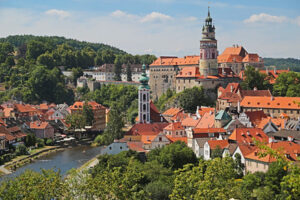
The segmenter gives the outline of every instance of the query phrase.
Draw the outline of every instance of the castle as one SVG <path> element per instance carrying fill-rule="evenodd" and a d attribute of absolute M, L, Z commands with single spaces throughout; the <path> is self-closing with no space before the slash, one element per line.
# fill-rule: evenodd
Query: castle
<path fill-rule="evenodd" d="M 187 88 L 191 88 L 195 86 L 202 86 L 206 91 L 212 91 L 207 93 L 212 99 L 216 99 L 216 93 L 218 86 L 226 87 L 229 82 L 242 82 L 238 75 L 239 71 L 244 69 L 243 63 L 238 65 L 238 68 L 234 67 L 237 60 L 231 60 L 225 59 L 228 53 L 226 50 L 219 57 L 217 46 L 217 41 L 215 37 L 215 26 L 213 25 L 213 21 L 210 15 L 210 11 L 208 9 L 208 15 L 202 29 L 202 38 L 200 42 L 200 56 L 186 56 L 182 58 L 167 56 L 161 56 L 151 64 L 149 68 L 150 80 L 150 84 L 152 99 L 156 99 L 158 98 L 169 89 L 175 90 L 176 92 L 180 92 Z M 257 55 L 253 61 L 254 56 L 245 51 L 242 56 L 244 56 L 245 65 L 251 65 L 255 60 L 256 66 L 263 67 L 263 61 Z M 234 51 L 228 57 L 237 57 L 242 55 L 236 56 Z"/>

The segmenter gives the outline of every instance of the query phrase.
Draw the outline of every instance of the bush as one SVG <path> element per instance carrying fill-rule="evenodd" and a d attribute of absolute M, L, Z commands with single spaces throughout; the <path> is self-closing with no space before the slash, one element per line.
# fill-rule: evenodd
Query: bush
<path fill-rule="evenodd" d="M 95 139 L 94 141 L 96 144 L 101 146 L 102 145 L 108 145 L 113 142 L 112 139 L 112 137 L 107 134 L 101 134 L 103 135 L 98 135 Z"/>
<path fill-rule="evenodd" d="M 44 147 L 45 143 L 44 145 L 44 140 L 39 138 L 37 138 L 37 143 L 38 147 Z"/>
<path fill-rule="evenodd" d="M 16 149 L 16 155 L 19 155 L 17 156 L 22 155 L 28 155 L 28 151 L 25 145 L 23 144 L 21 144 L 17 146 Z"/>
<path fill-rule="evenodd" d="M 46 140 L 46 145 L 51 146 L 49 145 L 53 145 L 53 140 L 49 138 L 49 139 Z"/>

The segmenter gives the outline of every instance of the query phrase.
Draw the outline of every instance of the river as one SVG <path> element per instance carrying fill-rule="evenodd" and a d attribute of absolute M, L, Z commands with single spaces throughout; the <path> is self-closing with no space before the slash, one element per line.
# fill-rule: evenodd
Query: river
<path fill-rule="evenodd" d="M 96 156 L 100 154 L 103 147 L 80 146 L 69 148 L 68 148 L 62 151 L 55 152 L 48 155 L 43 156 L 30 163 L 19 168 L 14 172 L 12 174 L 1 176 L 0 179 L 7 178 L 14 177 L 20 174 L 26 170 L 27 169 L 40 172 L 42 168 L 43 169 L 50 169 L 52 168 L 56 170 L 60 169 L 62 175 L 65 175 L 70 169 L 79 167 L 89 160 Z"/>

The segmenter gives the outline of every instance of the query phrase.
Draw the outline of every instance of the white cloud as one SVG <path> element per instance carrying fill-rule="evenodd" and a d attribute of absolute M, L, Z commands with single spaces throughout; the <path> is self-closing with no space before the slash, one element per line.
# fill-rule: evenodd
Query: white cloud
<path fill-rule="evenodd" d="M 63 10 L 53 9 L 49 9 L 51 10 L 48 10 L 44 13 L 47 15 L 60 17 L 58 18 L 66 18 L 72 15 L 68 12 Z"/>
<path fill-rule="evenodd" d="M 300 25 L 300 16 L 298 16 L 295 20 L 296 23 L 299 27 Z"/>
<path fill-rule="evenodd" d="M 138 18 L 138 16 L 130 14 L 120 10 L 117 10 L 113 12 L 110 14 L 112 17 L 121 18 L 125 18 L 123 17 L 128 18 Z"/>
<path fill-rule="evenodd" d="M 196 17 L 192 16 L 190 17 L 185 18 L 186 22 L 187 21 L 193 22 L 198 20 Z"/>
<path fill-rule="evenodd" d="M 158 12 L 153 12 L 143 17 L 140 21 L 144 23 L 145 22 L 163 22 L 168 21 L 173 19 L 172 17 Z"/>
<path fill-rule="evenodd" d="M 284 22 L 289 21 L 289 20 L 290 19 L 285 16 L 278 16 L 270 15 L 265 13 L 261 13 L 259 14 L 255 14 L 249 17 L 249 18 L 243 21 L 246 23 L 255 23 L 259 22 L 263 23 L 265 22 L 280 23 Z"/>

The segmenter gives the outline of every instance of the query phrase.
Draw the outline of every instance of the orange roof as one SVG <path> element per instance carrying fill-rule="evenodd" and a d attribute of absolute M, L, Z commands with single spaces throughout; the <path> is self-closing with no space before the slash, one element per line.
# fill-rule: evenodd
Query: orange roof
<path fill-rule="evenodd" d="M 22 113 L 33 112 L 37 112 L 37 110 L 35 108 L 28 104 L 15 104 L 16 109 L 20 112 Z"/>
<path fill-rule="evenodd" d="M 127 144 L 129 148 L 130 149 L 134 151 L 141 152 L 146 152 L 143 148 L 143 144 L 144 143 L 135 141 L 133 142 L 127 142 Z"/>
<path fill-rule="evenodd" d="M 249 119 L 254 126 L 256 126 L 260 124 L 260 123 L 263 118 L 267 118 L 267 115 L 261 110 L 257 111 L 246 111 L 245 113 L 249 118 Z"/>
<path fill-rule="evenodd" d="M 173 143 L 177 141 L 181 141 L 186 143 L 187 145 L 187 137 L 173 137 L 170 135 L 166 135 L 167 138 Z"/>
<path fill-rule="evenodd" d="M 169 125 L 164 128 L 164 130 L 172 131 L 179 130 L 184 130 L 184 128 L 181 124 L 181 122 L 173 122 L 175 123 L 170 123 Z"/>
<path fill-rule="evenodd" d="M 156 135 L 142 135 L 141 138 L 141 142 L 143 142 L 145 144 L 151 144 L 153 140 L 158 136 Z"/>
<path fill-rule="evenodd" d="M 249 154 L 256 150 L 257 148 L 257 147 L 253 145 L 243 144 L 239 144 L 238 146 L 242 153 L 244 157 Z"/>
<path fill-rule="evenodd" d="M 50 124 L 47 122 L 34 121 L 36 122 L 31 122 L 30 124 L 30 128 L 33 129 L 44 129 Z"/>
<path fill-rule="evenodd" d="M 262 62 L 259 57 L 258 54 L 248 54 L 243 58 L 243 62 Z"/>
<path fill-rule="evenodd" d="M 183 110 L 174 115 L 171 119 L 173 121 L 181 121 L 188 117 L 189 115 L 187 112 L 186 114 Z"/>
<path fill-rule="evenodd" d="M 163 115 L 166 115 L 173 116 L 175 115 L 179 112 L 183 110 L 180 108 L 176 108 L 172 107 L 170 108 L 163 113 Z"/>
<path fill-rule="evenodd" d="M 259 141 L 262 142 L 266 142 L 267 144 L 269 137 L 259 128 L 236 128 L 229 137 L 229 138 L 227 139 L 236 141 L 239 144 L 249 144 L 253 143 L 252 137 Z"/>
<path fill-rule="evenodd" d="M 283 128 L 284 130 L 285 126 L 285 120 L 281 118 L 276 118 L 266 117 L 268 118 L 263 118 L 259 124 L 258 124 L 257 128 L 259 128 L 263 129 L 266 124 L 270 122 L 268 121 L 270 121 L 274 124 L 279 128 Z"/>
<path fill-rule="evenodd" d="M 45 102 L 44 104 L 40 104 L 39 107 L 41 110 L 48 110 L 49 108 L 47 104 Z"/>
<path fill-rule="evenodd" d="M 226 130 L 222 128 L 194 128 L 193 131 L 194 134 L 205 133 L 226 133 Z"/>
<path fill-rule="evenodd" d="M 8 107 L 3 109 L 4 115 L 4 117 L 10 117 L 11 116 L 11 112 L 15 109 L 11 108 Z"/>
<path fill-rule="evenodd" d="M 246 50 L 241 46 L 234 46 L 232 47 L 227 47 L 221 55 L 224 54 L 229 54 L 238 55 L 242 56 L 243 52 L 241 52 Z"/>
<path fill-rule="evenodd" d="M 198 110 L 199 115 L 202 116 L 206 113 L 213 112 L 214 112 L 215 108 L 207 107 L 200 107 Z"/>
<path fill-rule="evenodd" d="M 200 119 L 195 119 L 191 117 L 186 117 L 186 118 L 182 120 L 182 126 L 189 127 L 194 127 L 199 123 Z"/>
<path fill-rule="evenodd" d="M 245 107 L 260 108 L 268 108 L 287 109 L 295 109 L 299 110 L 300 108 L 299 101 L 300 103 L 300 97 L 265 97 L 249 96 L 245 96 L 241 103 L 241 106 Z"/>
<path fill-rule="evenodd" d="M 198 123 L 195 128 L 212 128 L 214 125 L 215 120 L 215 116 L 214 112 L 208 112 L 206 113 L 205 113 Z"/>
<path fill-rule="evenodd" d="M 277 142 L 273 142 L 268 144 L 267 146 L 273 149 L 278 151 L 280 154 L 285 155 L 287 159 L 293 161 L 297 161 L 297 156 L 300 152 L 300 144 L 295 143 L 287 141 L 279 141 Z M 258 152 L 260 152 L 259 150 L 255 150 L 255 151 L 245 156 L 245 158 L 259 161 L 268 163 L 276 161 L 276 159 L 268 154 L 267 156 L 263 157 L 260 158 Z"/>
<path fill-rule="evenodd" d="M 186 56 L 182 58 L 174 57 L 162 56 L 158 58 L 149 66 L 165 66 L 182 65 L 198 65 L 199 63 L 200 56 Z"/>
<path fill-rule="evenodd" d="M 227 148 L 229 145 L 228 140 L 209 140 L 207 141 L 210 147 L 210 149 L 216 149 L 218 147 L 222 149 Z"/>
<path fill-rule="evenodd" d="M 199 67 L 183 67 L 182 69 L 176 77 L 186 77 L 184 78 L 193 77 L 200 77 Z"/>
<path fill-rule="evenodd" d="M 83 108 L 85 102 L 77 101 L 76 102 L 68 108 L 70 108 L 72 110 L 84 109 Z M 93 110 L 98 109 L 104 109 L 105 107 L 100 104 L 99 104 L 94 101 L 89 101 L 88 104 L 89 105 L 91 106 Z"/>
<path fill-rule="evenodd" d="M 231 62 L 241 63 L 243 61 L 243 57 L 239 56 L 240 55 L 227 54 L 223 54 L 219 56 L 218 57 L 218 62 L 221 63 L 233 63 Z"/>

